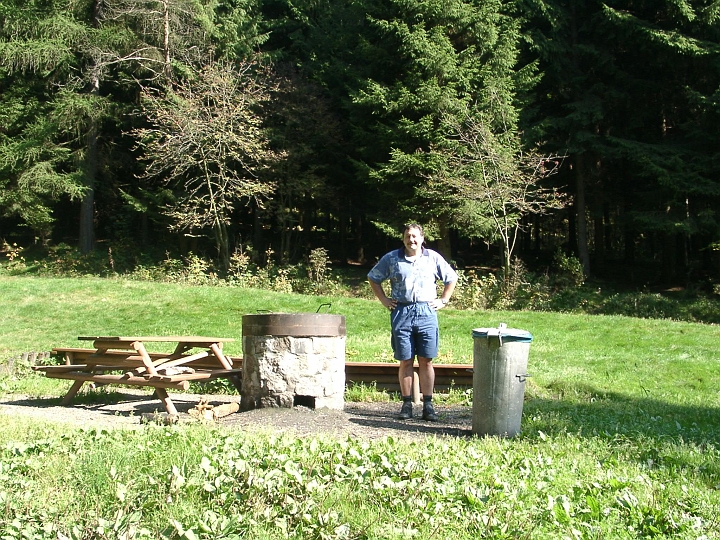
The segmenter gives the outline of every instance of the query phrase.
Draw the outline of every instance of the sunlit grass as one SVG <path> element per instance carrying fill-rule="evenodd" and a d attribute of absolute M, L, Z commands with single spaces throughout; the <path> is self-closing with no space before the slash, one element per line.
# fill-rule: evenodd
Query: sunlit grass
<path fill-rule="evenodd" d="M 114 528 L 111 538 L 272 538 L 383 538 L 432 537 L 439 528 L 452 538 L 706 538 L 717 538 L 720 452 L 716 444 L 628 433 L 545 432 L 536 430 L 512 440 L 453 437 L 416 442 L 389 437 L 375 441 L 337 440 L 325 436 L 297 439 L 291 433 L 235 432 L 198 425 L 165 427 L 152 426 L 132 431 L 75 430 L 12 421 L 0 415 L 0 457 L 5 514 L 0 513 L 0 532 L 12 539 L 13 523 L 21 523 L 27 532 L 42 538 L 69 536 L 74 528 L 82 538 L 103 527 Z"/>
<path fill-rule="evenodd" d="M 717 326 L 613 316 L 527 312 L 441 311 L 442 352 L 438 362 L 473 363 L 472 329 L 505 323 L 532 333 L 521 435 L 511 440 L 465 436 L 406 441 L 391 430 L 379 440 L 337 440 L 321 435 L 299 439 L 287 433 L 229 431 L 201 426 L 148 426 L 130 431 L 82 430 L 0 415 L 0 536 L 47 538 L 354 538 L 718 538 L 720 507 L 720 401 L 718 386 L 720 330 Z M 87 334 L 204 334 L 237 338 L 226 351 L 240 355 L 241 315 L 259 311 L 314 312 L 321 303 L 332 302 L 331 312 L 346 315 L 348 361 L 390 361 L 387 313 L 373 300 L 323 298 L 240 289 L 94 279 L 1 278 L 0 284 L 3 312 L 0 354 L 9 357 L 59 346 L 78 346 L 77 336 Z M 0 391 L 60 397 L 67 385 L 20 369 L 15 376 L 0 377 Z M 347 400 L 368 401 L 391 399 L 371 384 L 349 387 Z M 471 394 L 457 388 L 437 397 L 438 407 L 470 404 Z M 113 399 L 113 393 L 95 392 L 79 399 Z"/>

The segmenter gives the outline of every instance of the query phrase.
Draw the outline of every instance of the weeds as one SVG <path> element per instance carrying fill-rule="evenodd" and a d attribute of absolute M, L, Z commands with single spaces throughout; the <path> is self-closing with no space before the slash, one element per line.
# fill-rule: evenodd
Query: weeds
<path fill-rule="evenodd" d="M 139 281 L 151 281 L 203 286 L 234 287 L 319 296 L 374 298 L 362 270 L 349 283 L 334 268 L 324 247 L 310 250 L 305 263 L 279 265 L 274 260 L 274 252 L 270 248 L 260 256 L 249 245 L 232 254 L 228 271 L 222 275 L 210 261 L 192 253 L 181 259 L 166 256 L 159 264 L 148 264 L 131 260 L 121 254 L 129 252 L 120 245 L 107 246 L 106 253 L 100 250 L 88 255 L 80 255 L 77 250 L 62 244 L 49 249 L 47 256 L 37 262 L 28 262 L 19 246 L 5 244 L 2 250 L 8 260 L 0 266 L 0 275 L 38 274 L 42 276 L 80 277 L 85 276 L 118 277 Z M 451 304 L 454 309 L 471 310 L 523 310 L 569 312 L 680 320 L 695 322 L 720 323 L 720 302 L 716 295 L 706 295 L 696 291 L 674 296 L 657 292 L 641 291 L 622 292 L 587 282 L 578 258 L 556 252 L 551 270 L 544 274 L 533 274 L 518 257 L 513 260 L 509 275 L 474 269 L 458 269 L 459 278 Z"/>
<path fill-rule="evenodd" d="M 132 540 L 151 538 L 182 539 L 252 538 L 430 538 L 437 532 L 456 539 L 495 538 L 715 538 L 717 494 L 704 486 L 717 480 L 713 473 L 656 462 L 649 470 L 647 461 L 635 459 L 649 442 L 641 438 L 627 440 L 616 450 L 600 438 L 572 433 L 551 435 L 531 434 L 511 442 L 476 438 L 429 438 L 420 443 L 389 438 L 374 441 L 317 437 L 300 439 L 288 434 L 249 434 L 195 426 L 186 428 L 149 426 L 139 431 L 76 431 L 67 433 L 45 426 L 41 438 L 32 429 L 24 436 L 8 440 L 0 422 L 0 495 L 5 513 L 0 515 L 0 533 L 6 539 L 106 538 Z M 654 441 L 659 454 L 682 461 L 685 455 L 673 440 Z M 707 465 L 720 459 L 717 448 L 704 448 L 702 462 Z M 55 492 L 50 505 L 45 494 Z"/>
<path fill-rule="evenodd" d="M 448 310 L 443 312 L 443 353 L 448 360 L 465 360 L 472 347 L 470 329 L 502 322 L 533 332 L 522 434 L 513 440 L 467 436 L 428 437 L 420 441 L 401 438 L 388 422 L 386 436 L 373 440 L 296 437 L 291 433 L 233 431 L 199 426 L 142 426 L 135 430 L 75 430 L 0 413 L 0 538 L 70 539 L 101 538 L 117 540 L 247 538 L 454 538 L 460 540 L 480 538 L 630 538 L 718 539 L 720 438 L 717 420 L 717 330 L 715 326 L 634 318 L 517 311 Z M 60 279 L 3 277 L 0 281 L 6 317 L 0 350 L 26 350 L 73 340 L 81 328 L 110 328 L 121 333 L 188 333 L 200 329 L 213 335 L 240 335 L 238 317 L 260 306 L 299 312 L 318 302 L 313 297 L 240 289 L 219 289 L 219 282 L 203 287 L 112 279 Z M 332 305 L 348 319 L 348 356 L 363 361 L 388 352 L 386 314 L 375 302 L 337 297 Z M 29 374 L 21 378 L 25 395 L 57 395 L 58 391 L 31 387 L 50 380 Z M 470 404 L 471 394 L 455 389 L 437 397 L 439 404 Z M 348 399 L 377 399 L 375 386 L 350 388 Z M 603 305 L 582 287 L 573 292 L 573 302 L 588 298 L 587 309 Z M 635 309 L 650 309 L 652 297 L 642 294 Z M 19 388 L 6 376 L 4 393 Z M 658 300 L 654 309 L 670 309 Z"/>
<path fill-rule="evenodd" d="M 345 396 L 345 400 L 352 402 L 361 402 L 365 403 L 372 402 L 386 402 L 391 400 L 391 395 L 385 391 L 377 389 L 377 384 L 373 382 L 369 384 L 361 383 L 352 384 L 347 386 Z"/>

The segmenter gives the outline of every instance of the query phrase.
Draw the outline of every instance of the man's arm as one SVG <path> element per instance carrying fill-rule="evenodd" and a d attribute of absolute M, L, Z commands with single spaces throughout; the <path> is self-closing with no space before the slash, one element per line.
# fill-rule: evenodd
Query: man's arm
<path fill-rule="evenodd" d="M 381 284 L 369 279 L 369 283 L 374 294 L 385 308 L 391 310 L 395 308 L 397 303 L 396 299 L 388 298 L 383 289 Z"/>
<path fill-rule="evenodd" d="M 442 309 L 449 301 L 455 289 L 456 281 L 452 281 L 445 284 L 443 291 L 440 298 L 434 300 L 429 304 L 435 309 Z"/>

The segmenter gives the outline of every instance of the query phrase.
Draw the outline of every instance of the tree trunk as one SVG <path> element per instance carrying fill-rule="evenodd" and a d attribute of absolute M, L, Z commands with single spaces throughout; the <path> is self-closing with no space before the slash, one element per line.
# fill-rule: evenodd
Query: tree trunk
<path fill-rule="evenodd" d="M 664 231 L 659 234 L 660 239 L 661 267 L 661 273 L 660 278 L 663 284 L 669 285 L 675 282 L 677 274 L 677 234 L 673 232 L 668 232 Z"/>
<path fill-rule="evenodd" d="M 595 259 L 598 264 L 601 265 L 605 262 L 605 244 L 604 240 L 605 226 L 603 222 L 603 213 L 593 215 L 594 235 L 594 247 Z"/>
<path fill-rule="evenodd" d="M 216 224 L 215 229 L 215 234 L 218 253 L 221 268 L 223 272 L 227 272 L 230 267 L 230 261 L 229 238 L 227 225 L 221 222 Z"/>
<path fill-rule="evenodd" d="M 364 221 L 362 215 L 358 212 L 353 212 L 353 218 L 354 240 L 356 247 L 355 257 L 356 261 L 363 265 L 366 261 L 366 259 L 363 242 L 364 238 L 363 231 Z"/>
<path fill-rule="evenodd" d="M 339 220 L 338 228 L 339 236 L 338 243 L 341 257 L 342 261 L 347 261 L 348 257 L 346 249 L 347 249 L 347 244 L 346 240 L 348 225 L 347 211 L 345 209 L 341 209 L 338 216 Z"/>
<path fill-rule="evenodd" d="M 91 252 L 94 248 L 95 237 L 94 230 L 95 190 L 96 179 L 98 168 L 98 142 L 97 125 L 95 119 L 90 119 L 90 125 L 86 137 L 85 178 L 85 184 L 86 190 L 82 199 L 80 213 L 79 246 L 80 252 L 84 254 Z M 92 94 L 97 95 L 99 92 L 99 77 L 94 75 L 92 79 Z"/>
<path fill-rule="evenodd" d="M 505 284 L 509 282 L 511 273 L 511 252 L 510 248 L 509 243 L 504 241 L 502 246 L 503 272 Z"/>
<path fill-rule="evenodd" d="M 576 255 L 577 253 L 577 230 L 576 209 L 575 202 L 573 199 L 573 204 L 567 206 L 567 220 L 568 226 L 567 243 L 563 246 L 566 253 Z"/>
<path fill-rule="evenodd" d="M 583 272 L 586 277 L 590 275 L 590 264 L 588 244 L 588 232 L 586 214 L 586 202 L 585 191 L 586 185 L 585 174 L 584 157 L 582 153 L 575 156 L 576 171 L 575 169 L 576 183 L 576 193 L 575 204 L 577 224 L 577 236 L 578 256 L 583 268 Z"/>
<path fill-rule="evenodd" d="M 84 180 L 86 190 L 81 201 L 78 248 L 84 254 L 91 252 L 94 248 L 95 238 L 94 224 L 95 198 L 95 189 L 98 166 L 98 128 L 96 120 L 90 117 L 86 137 L 86 153 L 84 170 L 85 176 Z M 95 0 L 93 6 L 93 16 L 92 23 L 95 28 L 99 28 L 103 17 L 103 10 L 104 4 L 102 0 Z M 97 66 L 92 66 L 91 71 L 91 87 L 90 92 L 93 97 L 99 95 L 100 80 Z"/>
<path fill-rule="evenodd" d="M 623 245 L 624 265 L 629 268 L 628 282 L 635 283 L 634 276 L 633 265 L 635 261 L 636 250 L 635 249 L 635 242 L 636 232 L 634 226 L 631 222 L 629 215 L 632 208 L 631 202 L 625 200 L 621 208 L 621 214 Z"/>
<path fill-rule="evenodd" d="M 265 237 L 263 228 L 263 224 L 260 213 L 261 213 L 261 209 L 255 200 L 253 200 L 252 205 L 253 228 L 252 233 L 252 241 L 254 262 L 256 263 L 260 262 L 260 256 L 265 250 Z"/>
<path fill-rule="evenodd" d="M 604 232 L 603 236 L 604 240 L 604 250 L 607 254 L 612 252 L 612 234 L 613 232 L 610 214 L 610 207 L 608 202 L 603 203 L 603 210 Z"/>

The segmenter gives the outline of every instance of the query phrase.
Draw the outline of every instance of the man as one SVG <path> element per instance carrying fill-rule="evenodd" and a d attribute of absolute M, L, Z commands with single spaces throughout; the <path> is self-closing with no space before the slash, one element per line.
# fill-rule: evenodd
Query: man
<path fill-rule="evenodd" d="M 399 382 L 403 402 L 399 416 L 400 420 L 413 417 L 412 396 L 413 369 L 414 357 L 418 358 L 420 386 L 423 394 L 423 420 L 438 421 L 432 402 L 435 376 L 432 359 L 438 356 L 439 330 L 436 310 L 441 309 L 449 302 L 458 278 L 457 274 L 439 253 L 423 247 L 424 235 L 422 227 L 416 223 L 404 226 L 403 241 L 404 247 L 385 254 L 368 274 L 369 283 L 375 295 L 391 313 L 391 343 L 395 358 L 399 361 Z M 389 278 L 391 287 L 390 298 L 384 293 L 382 283 Z M 444 287 L 441 297 L 437 299 L 437 288 L 436 283 L 440 279 Z"/>

